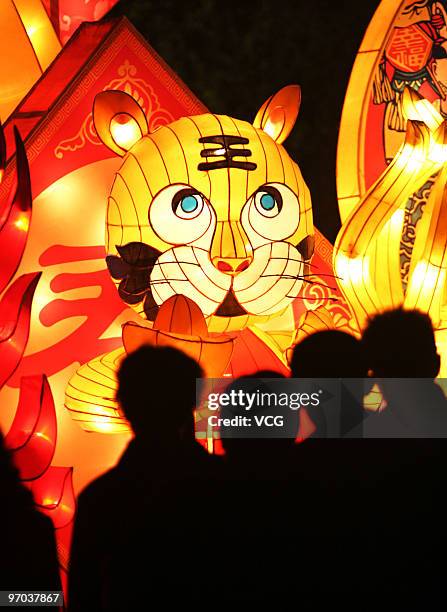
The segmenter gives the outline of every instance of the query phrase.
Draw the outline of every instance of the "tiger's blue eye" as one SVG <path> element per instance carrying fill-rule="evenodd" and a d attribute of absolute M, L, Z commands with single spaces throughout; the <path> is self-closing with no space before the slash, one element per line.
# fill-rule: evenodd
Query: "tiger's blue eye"
<path fill-rule="evenodd" d="M 198 207 L 199 205 L 197 198 L 193 195 L 188 195 L 184 197 L 183 197 L 180 202 L 180 206 L 183 212 L 186 213 L 191 213 L 195 211 Z"/>
<path fill-rule="evenodd" d="M 271 185 L 266 185 L 258 189 L 258 190 L 254 195 L 254 205 L 257 212 L 264 217 L 271 219 L 278 216 L 281 212 L 283 203 L 282 202 L 282 197 L 280 191 Z"/>
<path fill-rule="evenodd" d="M 263 209 L 267 211 L 272 211 L 275 206 L 275 198 L 269 193 L 263 193 L 260 199 L 260 203 Z"/>

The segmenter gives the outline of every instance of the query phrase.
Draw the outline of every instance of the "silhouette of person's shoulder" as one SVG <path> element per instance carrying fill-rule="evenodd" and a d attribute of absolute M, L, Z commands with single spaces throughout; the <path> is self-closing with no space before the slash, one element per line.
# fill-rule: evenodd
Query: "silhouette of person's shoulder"
<path fill-rule="evenodd" d="M 169 495 L 179 494 L 180 488 L 185 494 L 188 486 L 194 487 L 194 481 L 201 486 L 209 486 L 223 478 L 224 467 L 222 458 L 208 453 L 201 445 L 194 443 L 183 450 L 173 447 L 171 452 L 149 452 L 132 441 L 116 465 L 89 484 L 80 494 L 78 504 L 89 516 L 90 523 L 99 508 L 111 507 L 118 508 L 122 505 L 122 511 L 129 511 L 133 504 L 141 503 L 147 498 L 152 498 L 160 494 Z M 169 490 L 168 483 L 176 484 L 175 490 Z M 101 516 L 102 528 L 106 527 L 107 521 Z"/>
<path fill-rule="evenodd" d="M 0 506 L 0 522 L 1 528 L 0 551 L 0 582 L 3 588 L 24 590 L 61 590 L 61 586 L 53 522 L 36 508 L 32 494 L 20 480 L 18 472 L 14 465 L 12 455 L 5 449 L 3 438 L 0 430 L 0 490 L 3 496 Z"/>
<path fill-rule="evenodd" d="M 381 412 L 371 414 L 365 419 L 364 428 L 365 437 L 374 438 L 442 438 L 447 437 L 447 401 L 442 390 L 437 384 L 430 381 L 419 381 L 415 380 L 410 382 L 399 381 L 395 382 L 395 391 L 391 399 L 389 397 L 387 407 Z"/>
<path fill-rule="evenodd" d="M 0 575 L 3 586 L 10 589 L 45 590 L 61 590 L 58 562 L 54 534 L 54 527 L 51 520 L 36 509 L 31 508 L 25 512 L 15 507 L 14 517 L 10 517 L 7 523 L 8 528 L 3 531 L 1 546 L 3 552 L 9 551 L 6 556 L 0 555 Z"/>

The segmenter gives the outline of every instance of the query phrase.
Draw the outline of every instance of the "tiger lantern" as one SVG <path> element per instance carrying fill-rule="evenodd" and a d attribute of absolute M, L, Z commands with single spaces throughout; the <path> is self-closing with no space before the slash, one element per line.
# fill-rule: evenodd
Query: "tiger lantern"
<path fill-rule="evenodd" d="M 221 376 L 229 362 L 228 342 L 248 326 L 286 364 L 285 352 L 291 343 L 295 326 L 292 304 L 300 292 L 314 248 L 311 197 L 299 168 L 282 145 L 294 126 L 299 111 L 301 96 L 299 86 L 287 86 L 269 98 L 258 112 L 253 124 L 226 116 L 210 114 L 184 117 L 149 133 L 145 114 L 133 97 L 121 91 L 104 91 L 96 96 L 93 112 L 95 126 L 102 143 L 124 158 L 112 185 L 108 201 L 106 227 L 107 266 L 122 299 L 141 316 L 141 327 L 132 323 L 132 335 L 141 334 L 141 343 L 154 341 L 154 320 L 173 303 L 173 296 L 182 295 L 193 311 L 206 322 L 206 341 L 220 342 L 226 355 L 219 372 Z M 113 418 L 119 431 L 126 425 L 115 403 L 114 372 L 125 352 L 125 347 L 81 367 L 69 383 L 65 403 L 74 415 L 86 410 L 91 416 L 90 420 L 80 419 L 85 428 L 100 432 L 111 428 L 95 426 L 101 421 L 107 424 Z M 130 323 L 124 326 L 123 339 L 129 332 Z"/>

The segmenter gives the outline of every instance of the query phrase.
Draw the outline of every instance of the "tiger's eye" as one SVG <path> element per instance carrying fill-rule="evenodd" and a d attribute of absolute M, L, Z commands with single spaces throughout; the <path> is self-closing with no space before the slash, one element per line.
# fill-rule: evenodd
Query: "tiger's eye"
<path fill-rule="evenodd" d="M 263 193 L 260 199 L 260 203 L 262 207 L 263 208 L 267 211 L 269 211 L 273 209 L 275 205 L 275 199 L 272 194 L 268 193 Z"/>
<path fill-rule="evenodd" d="M 270 185 L 265 185 L 257 190 L 254 196 L 254 204 L 258 213 L 264 217 L 273 218 L 279 215 L 282 209 L 283 202 L 282 201 L 282 197 L 278 189 Z"/>
<path fill-rule="evenodd" d="M 195 219 L 203 211 L 205 204 L 204 197 L 193 189 L 187 188 L 176 192 L 172 200 L 172 209 L 175 215 L 182 219 L 189 220 Z"/>
<path fill-rule="evenodd" d="M 192 195 L 187 195 L 182 198 L 180 202 L 180 206 L 184 213 L 191 213 L 195 211 L 199 205 L 196 196 Z"/>

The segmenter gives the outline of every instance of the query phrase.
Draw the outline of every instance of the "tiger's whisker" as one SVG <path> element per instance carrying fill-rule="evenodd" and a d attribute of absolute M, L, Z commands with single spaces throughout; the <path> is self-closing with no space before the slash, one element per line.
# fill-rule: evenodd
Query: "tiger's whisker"
<path fill-rule="evenodd" d="M 188 261 L 180 261 L 177 260 L 173 261 L 164 261 L 162 262 L 156 261 L 153 267 L 157 266 L 161 267 L 162 265 L 175 264 L 191 265 L 194 266 L 201 267 L 199 263 L 192 262 Z"/>
<path fill-rule="evenodd" d="M 281 261 L 291 261 L 306 264 L 310 267 L 313 267 L 317 270 L 321 268 L 315 264 L 311 263 L 308 261 L 303 259 L 286 257 L 275 257 L 270 257 L 270 261 L 276 261 L 274 260 Z"/>
<path fill-rule="evenodd" d="M 309 284 L 323 286 L 321 287 L 326 287 L 332 290 L 337 290 L 337 287 L 333 287 L 324 283 L 321 283 L 317 281 L 313 281 L 306 278 L 305 279 L 305 275 L 277 275 L 279 274 L 265 275 L 265 274 L 260 277 L 264 278 L 269 277 L 273 277 L 278 278 L 279 281 L 284 279 L 289 280 L 301 280 Z M 312 274 L 308 276 L 313 276 Z"/>
<path fill-rule="evenodd" d="M 323 298 L 319 297 L 309 296 L 310 297 L 298 296 L 288 295 L 285 297 L 292 298 L 301 300 L 312 301 L 320 300 Z M 340 301 L 340 298 L 332 297 L 327 297 L 329 298 L 324 298 L 328 301 Z"/>
<path fill-rule="evenodd" d="M 333 274 L 326 274 L 322 273 L 324 274 L 317 274 L 319 275 L 313 274 L 303 274 L 302 277 L 310 277 L 314 276 L 323 277 L 328 277 L 333 278 L 340 279 L 342 278 L 338 276 Z"/>
<path fill-rule="evenodd" d="M 189 280 L 187 279 L 173 279 L 169 278 L 171 279 L 159 279 L 152 281 L 150 281 L 150 285 L 164 284 L 168 284 L 172 282 L 189 282 Z"/>

